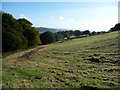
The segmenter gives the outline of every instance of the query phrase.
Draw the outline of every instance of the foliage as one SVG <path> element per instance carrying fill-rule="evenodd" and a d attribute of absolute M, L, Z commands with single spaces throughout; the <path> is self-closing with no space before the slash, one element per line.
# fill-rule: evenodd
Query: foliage
<path fill-rule="evenodd" d="M 28 48 L 28 47 L 37 45 L 39 42 L 39 34 L 37 30 L 31 26 L 33 24 L 29 22 L 31 21 L 29 21 L 25 19 L 19 19 L 17 20 L 10 14 L 2 12 L 2 45 L 3 43 L 2 47 L 3 46 L 2 50 L 3 52 L 14 51 L 16 50 Z"/>
<path fill-rule="evenodd" d="M 6 13 L 2 13 L 2 42 L 3 46 L 2 44 L 3 48 L 3 52 L 10 51 L 12 51 L 20 49 L 27 48 L 27 42 L 26 38 L 22 35 L 22 29 L 19 24 L 16 20 L 16 19 L 13 18 L 12 15 Z"/>
<path fill-rule="evenodd" d="M 85 30 L 83 33 L 83 34 L 87 34 L 85 35 L 90 34 L 90 31 L 89 30 Z"/>
<path fill-rule="evenodd" d="M 81 34 L 82 33 L 78 30 L 75 30 L 74 33 L 76 37 L 79 37 Z"/>
<path fill-rule="evenodd" d="M 32 23 L 29 21 L 25 19 L 19 19 L 17 20 L 21 26 L 23 30 L 23 34 L 26 38 L 28 41 L 28 47 L 30 47 L 38 45 L 40 41 L 39 36 L 39 32 L 33 27 L 31 27 Z"/>
<path fill-rule="evenodd" d="M 70 39 L 70 36 L 75 36 L 76 38 L 80 37 L 81 34 L 82 36 L 82 32 L 78 30 L 72 31 L 74 30 L 69 30 L 71 31 L 60 31 L 56 33 L 59 34 L 63 36 L 65 38 Z"/>
<path fill-rule="evenodd" d="M 31 22 L 24 18 L 16 20 L 22 25 L 32 26 L 31 25 L 33 24 Z"/>
<path fill-rule="evenodd" d="M 110 32 L 115 31 L 119 31 L 120 29 L 120 23 L 117 24 L 108 31 Z"/>
<path fill-rule="evenodd" d="M 49 31 L 45 31 L 47 32 L 42 33 L 40 36 L 42 44 L 48 44 L 56 41 L 56 39 L 55 34 Z"/>
<path fill-rule="evenodd" d="M 42 44 L 47 44 L 57 41 L 62 41 L 64 39 L 62 35 L 61 34 L 53 33 L 49 31 L 47 31 L 43 33 L 40 35 L 40 37 Z"/>
<path fill-rule="evenodd" d="M 62 35 L 55 33 L 56 41 L 62 41 L 64 39 Z"/>
<path fill-rule="evenodd" d="M 92 34 L 90 35 L 96 35 L 98 33 L 94 31 L 90 33 Z"/>

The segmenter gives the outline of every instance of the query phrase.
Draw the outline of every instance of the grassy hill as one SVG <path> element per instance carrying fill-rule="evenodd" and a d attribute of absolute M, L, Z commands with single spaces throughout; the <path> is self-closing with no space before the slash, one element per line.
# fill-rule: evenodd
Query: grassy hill
<path fill-rule="evenodd" d="M 3 88 L 79 88 L 87 90 L 85 89 L 90 88 L 90 89 L 103 88 L 117 88 L 118 86 L 118 62 L 119 64 L 118 57 L 118 32 L 112 32 L 110 33 L 104 34 L 88 37 L 61 42 L 53 43 L 54 44 L 40 46 L 26 51 L 18 52 L 7 57 L 3 58 L 3 78 L 2 76 L 3 82 Z"/>

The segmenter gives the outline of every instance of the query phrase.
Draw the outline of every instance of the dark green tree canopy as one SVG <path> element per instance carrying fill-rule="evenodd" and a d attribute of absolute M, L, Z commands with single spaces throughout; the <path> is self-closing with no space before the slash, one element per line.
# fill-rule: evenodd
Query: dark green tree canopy
<path fill-rule="evenodd" d="M 79 37 L 80 36 L 82 32 L 78 31 L 80 30 L 75 30 L 74 32 L 76 37 Z"/>
<path fill-rule="evenodd" d="M 90 35 L 94 35 L 98 34 L 94 31 L 90 33 L 92 34 Z"/>
<path fill-rule="evenodd" d="M 21 24 L 25 24 L 31 26 L 33 24 L 31 22 L 24 18 L 16 20 Z"/>
<path fill-rule="evenodd" d="M 4 52 L 13 51 L 15 50 L 24 49 L 29 47 L 38 45 L 38 44 L 40 41 L 39 37 L 39 33 L 36 29 L 31 26 L 32 24 L 31 22 L 25 19 L 19 19 L 17 20 L 10 14 L 2 12 L 2 47 L 3 45 L 2 50 Z"/>
<path fill-rule="evenodd" d="M 85 34 L 90 34 L 90 31 L 88 30 L 86 30 L 82 33 Z"/>
<path fill-rule="evenodd" d="M 39 36 L 39 32 L 35 29 L 37 28 L 31 27 L 32 23 L 26 19 L 22 18 L 24 19 L 19 19 L 17 20 L 19 23 L 23 30 L 23 34 L 26 38 L 28 41 L 28 47 L 35 46 L 38 44 L 39 44 L 40 41 Z"/>
<path fill-rule="evenodd" d="M 117 24 L 109 30 L 110 32 L 113 31 L 119 31 L 120 29 L 120 23 Z"/>
<path fill-rule="evenodd" d="M 48 44 L 56 41 L 56 39 L 55 34 L 51 33 L 53 32 L 47 31 L 45 32 L 44 33 L 40 35 L 40 37 L 42 44 Z"/>
<path fill-rule="evenodd" d="M 12 51 L 25 48 L 27 47 L 27 42 L 26 38 L 22 35 L 22 27 L 20 27 L 20 26 L 16 19 L 13 18 L 13 16 L 7 13 L 2 13 L 2 44 L 3 48 L 2 46 L 3 52 L 10 51 Z"/>

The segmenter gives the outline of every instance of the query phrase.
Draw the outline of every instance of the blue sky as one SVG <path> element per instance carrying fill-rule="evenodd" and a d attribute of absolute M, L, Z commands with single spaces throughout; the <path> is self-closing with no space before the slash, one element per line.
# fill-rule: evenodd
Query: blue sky
<path fill-rule="evenodd" d="M 117 23 L 118 23 L 118 3 L 116 2 L 3 2 L 2 5 L 2 11 L 12 14 L 15 18 L 25 18 L 31 21 L 35 27 L 42 27 L 57 28 L 70 29 L 74 30 L 76 29 L 83 30 L 98 31 L 107 31 Z"/>

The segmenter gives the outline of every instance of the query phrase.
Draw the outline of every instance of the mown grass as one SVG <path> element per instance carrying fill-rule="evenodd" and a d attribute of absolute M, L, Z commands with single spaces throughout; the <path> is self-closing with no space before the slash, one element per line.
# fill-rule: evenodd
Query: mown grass
<path fill-rule="evenodd" d="M 29 50 L 25 52 L 19 52 L 9 56 L 5 58 L 3 58 L 3 88 L 71 88 L 92 89 L 107 88 L 111 89 L 118 88 L 118 70 L 119 72 L 118 63 L 119 65 L 118 56 L 118 37 L 117 32 L 113 32 L 111 33 L 110 33 L 99 35 L 88 37 L 78 39 L 70 40 L 65 42 L 59 43 L 54 43 L 49 45 L 45 45 L 45 48 L 39 49 L 39 47 L 36 48 L 37 51 L 36 51 L 26 58 L 22 57 L 24 58 L 19 59 L 18 57 L 23 55 L 28 52 L 30 52 L 30 50 Z M 44 46 L 39 46 L 42 47 Z"/>

